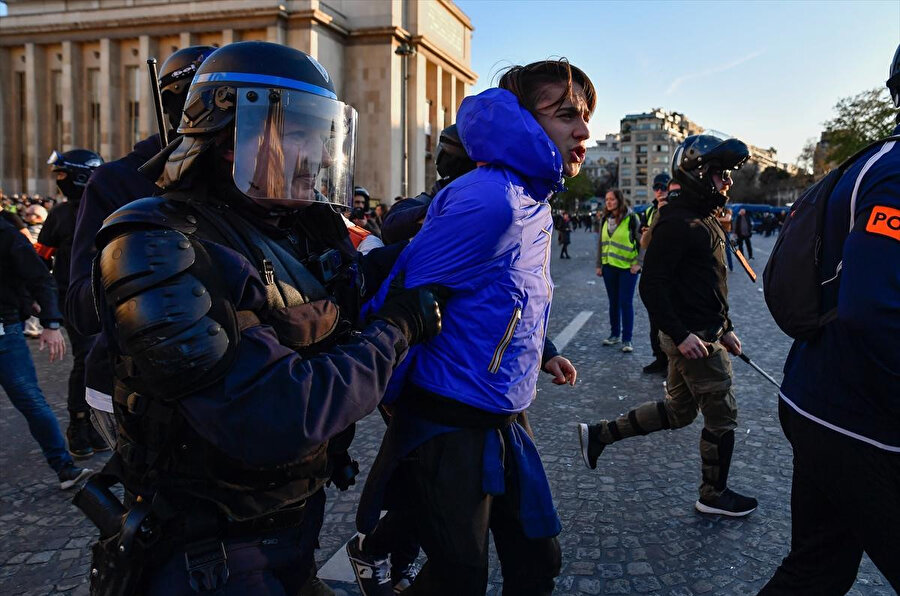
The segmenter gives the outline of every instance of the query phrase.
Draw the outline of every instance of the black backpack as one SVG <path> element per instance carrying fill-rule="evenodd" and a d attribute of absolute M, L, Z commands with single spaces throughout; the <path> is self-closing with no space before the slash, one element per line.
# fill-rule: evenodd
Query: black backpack
<path fill-rule="evenodd" d="M 763 273 L 765 300 L 774 320 L 785 333 L 795 339 L 813 339 L 823 326 L 836 318 L 836 307 L 823 312 L 823 292 L 826 285 L 840 283 L 840 265 L 829 279 L 821 279 L 819 269 L 823 247 L 823 232 L 826 209 L 829 198 L 846 169 L 862 155 L 876 145 L 900 139 L 899 135 L 885 138 L 868 145 L 830 172 L 822 179 L 805 190 L 791 208 Z"/>

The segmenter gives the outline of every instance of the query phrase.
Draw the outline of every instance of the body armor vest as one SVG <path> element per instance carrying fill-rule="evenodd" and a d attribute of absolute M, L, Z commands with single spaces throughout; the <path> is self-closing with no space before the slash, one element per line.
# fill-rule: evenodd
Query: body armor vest
<path fill-rule="evenodd" d="M 100 234 L 102 283 L 105 296 L 117 330 L 118 348 L 114 408 L 119 430 L 116 454 L 108 467 L 132 493 L 155 497 L 154 509 L 159 517 L 173 516 L 194 498 L 213 503 L 233 520 L 248 520 L 301 501 L 321 488 L 330 475 L 326 443 L 315 447 L 299 460 L 270 469 L 252 468 L 227 456 L 201 437 L 180 413 L 176 402 L 186 395 L 184 375 L 191 374 L 191 390 L 219 382 L 233 363 L 241 330 L 261 323 L 274 327 L 280 343 L 305 356 L 314 355 L 344 338 L 351 327 L 321 281 L 301 261 L 299 256 L 226 207 L 153 197 L 132 204 L 109 218 Z M 220 273 L 200 243 L 201 239 L 226 246 L 244 255 L 258 269 L 267 291 L 267 306 L 259 312 L 237 311 L 228 299 Z M 333 285 L 344 286 L 344 295 L 359 296 L 355 264 L 344 265 L 331 249 Z M 156 267 L 145 266 L 137 256 L 150 252 L 159 254 Z M 148 271 L 140 289 L 126 287 L 140 278 L 134 271 Z M 103 262 L 117 254 L 124 262 L 118 275 L 115 264 Z M 135 242 L 154 245 L 144 252 Z M 354 315 L 359 305 L 345 306 Z M 168 300 L 153 296 L 160 291 Z"/>

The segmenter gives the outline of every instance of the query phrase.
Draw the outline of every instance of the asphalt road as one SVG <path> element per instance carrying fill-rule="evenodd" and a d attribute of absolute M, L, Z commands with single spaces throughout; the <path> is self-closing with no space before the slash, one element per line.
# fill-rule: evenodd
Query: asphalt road
<path fill-rule="evenodd" d="M 551 339 L 581 324 L 562 352 L 579 368 L 576 387 L 556 387 L 543 375 L 530 416 L 562 521 L 563 566 L 556 594 L 713 594 L 732 595 L 755 594 L 787 553 L 790 540 L 789 500 L 792 457 L 777 421 L 775 388 L 747 365 L 734 360 L 739 421 L 730 486 L 760 499 L 759 509 L 744 520 L 696 514 L 693 508 L 699 482 L 699 420 L 689 427 L 624 441 L 606 449 L 595 472 L 585 468 L 580 457 L 574 423 L 616 416 L 640 402 L 663 397 L 662 377 L 643 375 L 640 368 L 651 360 L 646 313 L 636 296 L 635 352 L 629 355 L 600 343 L 609 333 L 606 298 L 601 279 L 594 276 L 594 235 L 579 229 L 572 233 L 571 260 L 560 261 L 554 253 L 550 271 L 556 286 L 550 326 Z M 71 494 L 60 491 L 21 415 L 0 398 L 0 594 L 86 594 L 90 546 L 96 531 L 70 503 Z M 730 275 L 732 316 L 746 353 L 778 380 L 790 343 L 767 314 L 760 284 L 752 284 L 739 269 Z M 354 515 L 364 477 L 345 494 L 329 490 L 328 509 L 317 558 L 321 566 L 338 567 L 343 544 L 354 534 Z M 65 392 L 70 359 L 51 365 L 32 341 L 40 383 L 62 425 L 66 425 Z M 360 422 L 353 452 L 366 471 L 376 453 L 384 425 L 375 414 Z M 882 596 L 894 593 L 866 557 L 850 595 Z M 757 258 L 750 262 L 761 272 L 774 239 L 754 237 Z M 494 557 L 489 594 L 500 594 L 501 576 Z M 358 594 L 355 584 L 328 580 L 339 594 Z M 98 470 L 103 460 L 95 456 L 87 465 Z"/>

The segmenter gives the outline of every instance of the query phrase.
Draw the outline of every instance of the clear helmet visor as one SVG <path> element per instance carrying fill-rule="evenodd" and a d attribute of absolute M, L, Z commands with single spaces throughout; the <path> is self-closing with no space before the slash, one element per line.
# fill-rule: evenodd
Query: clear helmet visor
<path fill-rule="evenodd" d="M 353 108 L 333 99 L 308 92 L 267 87 L 251 88 L 238 88 L 235 131 L 233 177 L 238 190 L 257 202 L 274 201 L 281 205 L 302 206 L 316 202 L 332 204 L 341 207 L 352 207 L 355 156 L 357 115 Z"/>

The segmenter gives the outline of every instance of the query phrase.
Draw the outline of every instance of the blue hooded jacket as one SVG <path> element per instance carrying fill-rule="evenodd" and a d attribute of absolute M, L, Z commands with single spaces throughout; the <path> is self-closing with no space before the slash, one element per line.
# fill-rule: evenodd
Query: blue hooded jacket
<path fill-rule="evenodd" d="M 422 228 L 400 256 L 390 276 L 373 302 L 374 307 L 382 302 L 392 278 L 402 272 L 406 288 L 438 283 L 452 292 L 443 312 L 443 333 L 418 347 L 410 360 L 408 380 L 422 388 L 488 412 L 510 414 L 526 410 L 535 395 L 553 288 L 549 272 L 552 224 L 548 198 L 562 189 L 562 160 L 558 150 L 536 120 L 509 91 L 494 88 L 463 100 L 457 120 L 460 136 L 468 155 L 476 162 L 485 164 L 452 182 L 434 198 Z"/>

